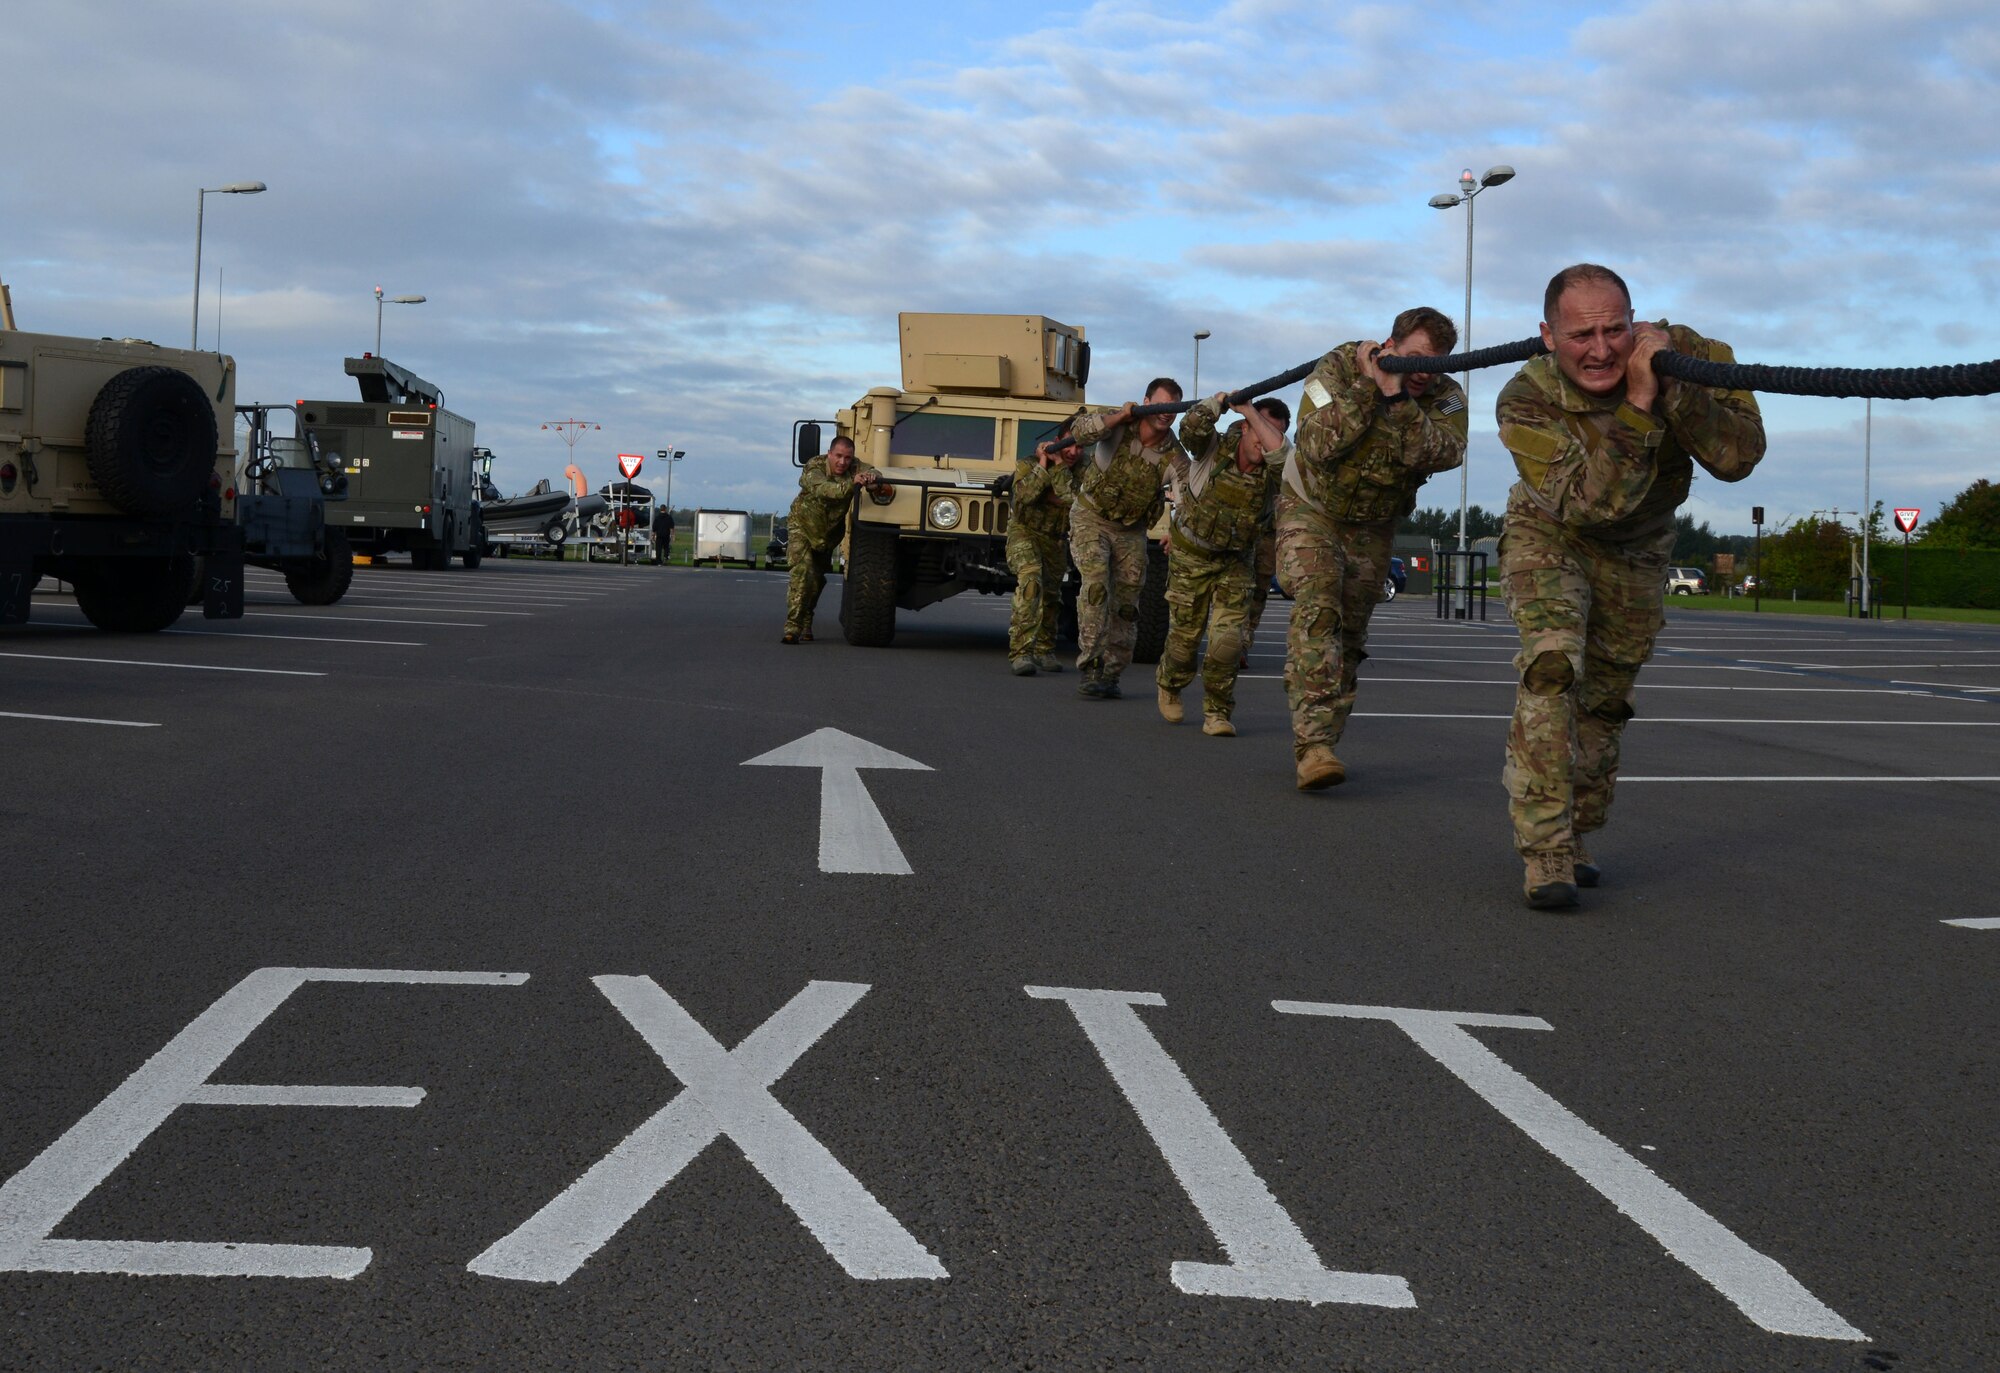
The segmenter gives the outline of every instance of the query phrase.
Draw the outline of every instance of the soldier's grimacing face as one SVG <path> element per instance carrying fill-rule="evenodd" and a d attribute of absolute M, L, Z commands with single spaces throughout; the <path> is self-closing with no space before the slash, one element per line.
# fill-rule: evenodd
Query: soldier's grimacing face
<path fill-rule="evenodd" d="M 1393 340 L 1385 352 L 1394 355 L 1408 357 L 1434 357 L 1443 355 L 1426 330 L 1419 328 L 1399 340 Z M 1412 397 L 1422 396 L 1434 382 L 1436 373 L 1409 373 L 1404 375 L 1404 391 Z"/>
<path fill-rule="evenodd" d="M 1172 429 L 1173 421 L 1172 416 L 1147 416 L 1138 421 L 1142 439 L 1148 443 L 1156 442 Z M 1144 404 L 1174 404 L 1178 398 L 1165 387 L 1158 387 L 1146 395 Z"/>
<path fill-rule="evenodd" d="M 1541 324 L 1542 339 L 1555 355 L 1561 372 L 1583 391 L 1592 395 L 1607 395 L 1623 384 L 1635 342 L 1630 305 L 1623 293 L 1610 282 L 1588 281 L 1569 287 L 1558 300 L 1557 318 Z"/>
<path fill-rule="evenodd" d="M 830 446 L 828 453 L 828 469 L 833 476 L 845 476 L 854 463 L 854 449 L 844 442 L 838 442 Z"/>

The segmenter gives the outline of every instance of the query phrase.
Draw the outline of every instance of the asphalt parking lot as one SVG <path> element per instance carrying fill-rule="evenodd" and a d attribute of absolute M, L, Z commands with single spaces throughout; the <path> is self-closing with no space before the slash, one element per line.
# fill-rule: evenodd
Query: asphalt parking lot
<path fill-rule="evenodd" d="M 1414 596 L 1379 611 L 1339 790 L 1292 791 L 1278 600 L 1240 688 L 1235 740 L 1160 721 L 1142 668 L 1119 703 L 1079 701 L 1075 673 L 1016 680 L 1004 668 L 1005 603 L 966 597 L 905 617 L 893 649 L 842 643 L 832 580 L 813 645 L 780 646 L 783 579 L 767 573 L 503 562 L 447 573 L 364 567 L 339 606 L 306 608 L 254 572 L 246 618 L 135 638 L 98 635 L 53 587 L 0 640 L 8 963 L 0 989 L 0 1364 L 9 1367 L 321 1367 L 1983 1369 L 1999 1347 L 2000 919 L 1989 852 L 2000 785 L 2000 628 L 1707 613 L 1679 602 L 1641 683 L 1612 824 L 1592 849 L 1608 875 L 1577 916 L 1525 911 L 1499 784 L 1513 639 L 1496 600 L 1485 623 L 1442 620 Z"/>

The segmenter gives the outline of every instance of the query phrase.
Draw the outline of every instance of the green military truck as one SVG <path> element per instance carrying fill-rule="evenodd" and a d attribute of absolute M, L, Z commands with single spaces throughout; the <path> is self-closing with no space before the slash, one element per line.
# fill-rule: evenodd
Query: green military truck
<path fill-rule="evenodd" d="M 443 570 L 456 555 L 468 569 L 480 565 L 487 541 L 479 517 L 473 422 L 441 407 L 442 393 L 436 386 L 386 359 L 366 355 L 345 360 L 345 373 L 358 381 L 361 402 L 300 401 L 299 413 L 319 452 L 334 457 L 348 481 L 347 500 L 331 517 L 356 555 L 409 554 L 419 569 Z"/>
<path fill-rule="evenodd" d="M 234 518 L 233 449 L 234 360 L 226 355 L 168 348 L 136 339 L 89 339 L 18 331 L 4 287 L 0 287 L 0 625 L 27 622 L 34 588 L 46 576 L 70 584 L 82 613 L 100 630 L 155 633 L 181 618 L 200 559 L 205 570 L 197 599 L 208 618 L 236 618 L 243 614 L 243 538 Z"/>
<path fill-rule="evenodd" d="M 964 591 L 1011 595 L 1016 583 L 1004 553 L 1010 510 L 1006 488 L 1018 461 L 1055 434 L 1061 423 L 1083 412 L 1091 350 L 1082 330 L 1036 315 L 902 313 L 899 317 L 902 386 L 874 388 L 832 421 L 838 436 L 852 440 L 860 461 L 881 470 L 888 482 L 856 497 L 850 515 L 840 616 L 848 643 L 886 647 L 894 638 L 898 610 L 914 611 Z M 1165 640 L 1165 553 L 1156 543 L 1150 557 L 1135 658 L 1156 662 Z M 820 422 L 795 424 L 794 462 L 801 467 L 820 451 Z M 1074 633 L 1074 570 L 1065 579 L 1065 630 Z"/>

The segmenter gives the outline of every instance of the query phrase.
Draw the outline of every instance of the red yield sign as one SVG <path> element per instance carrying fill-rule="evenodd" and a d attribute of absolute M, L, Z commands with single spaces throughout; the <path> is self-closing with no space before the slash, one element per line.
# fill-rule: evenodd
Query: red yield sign
<path fill-rule="evenodd" d="M 643 456 L 638 454 L 621 453 L 617 457 L 618 468 L 627 481 L 635 480 L 643 465 Z"/>
<path fill-rule="evenodd" d="M 1912 533 L 1917 525 L 1921 511 L 1917 508 L 1897 508 L 1894 512 L 1895 523 L 1900 531 L 1906 534 Z"/>

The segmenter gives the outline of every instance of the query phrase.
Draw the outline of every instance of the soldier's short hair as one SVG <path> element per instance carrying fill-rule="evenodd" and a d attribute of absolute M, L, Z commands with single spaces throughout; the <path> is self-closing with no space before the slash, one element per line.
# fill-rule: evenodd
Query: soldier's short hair
<path fill-rule="evenodd" d="M 1155 391 L 1163 389 L 1170 393 L 1175 401 L 1183 400 L 1183 390 L 1179 383 L 1170 377 L 1157 377 L 1147 384 L 1143 396 L 1150 398 Z"/>
<path fill-rule="evenodd" d="M 1565 268 L 1552 277 L 1545 292 L 1543 320 L 1553 326 L 1562 296 L 1571 287 L 1593 282 L 1610 284 L 1616 287 L 1625 299 L 1628 311 L 1631 307 L 1631 296 L 1627 284 L 1617 273 L 1606 267 L 1590 263 L 1580 263 Z"/>
<path fill-rule="evenodd" d="M 1255 401 L 1253 407 L 1278 424 L 1281 429 L 1289 425 L 1291 418 L 1290 408 L 1282 399 L 1275 397 L 1267 397 Z"/>
<path fill-rule="evenodd" d="M 857 447 L 850 437 L 843 435 L 837 435 L 830 442 L 828 446 L 829 455 L 835 446 L 845 444 L 852 451 Z"/>
<path fill-rule="evenodd" d="M 1402 311 L 1392 323 L 1391 343 L 1399 343 L 1420 330 L 1426 332 L 1434 345 L 1445 354 L 1451 353 L 1457 344 L 1458 334 L 1453 320 L 1435 308 L 1419 306 Z"/>

